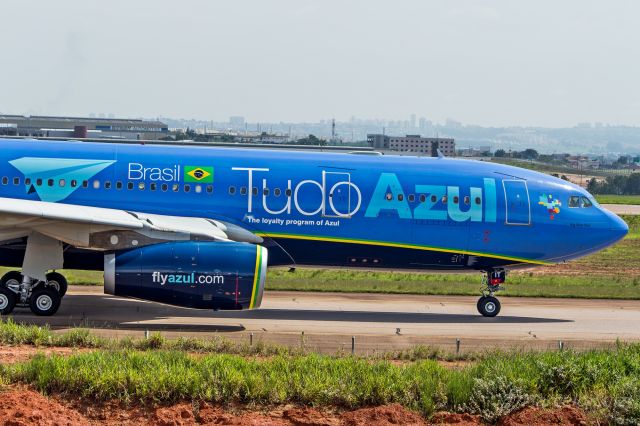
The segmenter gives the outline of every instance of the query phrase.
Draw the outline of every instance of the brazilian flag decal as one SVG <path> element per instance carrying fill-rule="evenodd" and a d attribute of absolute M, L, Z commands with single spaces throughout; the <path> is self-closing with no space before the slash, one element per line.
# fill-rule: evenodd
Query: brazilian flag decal
<path fill-rule="evenodd" d="M 185 166 L 184 177 L 184 181 L 190 183 L 213 183 L 214 175 L 214 167 L 186 166 Z"/>

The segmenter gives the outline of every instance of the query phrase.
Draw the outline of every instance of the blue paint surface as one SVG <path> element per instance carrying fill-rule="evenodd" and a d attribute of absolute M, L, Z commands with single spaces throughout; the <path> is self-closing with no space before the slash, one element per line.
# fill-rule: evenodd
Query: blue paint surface
<path fill-rule="evenodd" d="M 624 236 L 628 229 L 622 220 L 601 208 L 583 188 L 545 174 L 488 162 L 403 156 L 362 156 L 349 154 L 242 149 L 13 140 L 0 140 L 0 176 L 7 177 L 6 184 L 0 185 L 0 196 L 5 197 L 103 207 L 176 216 L 190 216 L 226 220 L 265 236 L 272 263 L 434 269 L 479 269 L 539 262 L 559 262 L 587 255 L 614 243 Z M 215 169 L 214 184 L 185 183 L 184 166 Z M 593 208 L 568 208 L 569 196 L 583 196 L 593 201 Z M 558 212 L 550 212 L 548 203 L 540 203 L 540 198 L 557 200 Z"/>

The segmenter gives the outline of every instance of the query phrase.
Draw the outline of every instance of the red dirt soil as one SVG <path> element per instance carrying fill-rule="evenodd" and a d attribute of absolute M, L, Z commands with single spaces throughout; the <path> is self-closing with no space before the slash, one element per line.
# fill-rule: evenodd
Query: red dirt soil
<path fill-rule="evenodd" d="M 589 423 L 587 418 L 584 413 L 575 407 L 569 406 L 553 409 L 540 409 L 532 407 L 528 407 L 501 420 L 498 424 L 500 426 L 517 426 L 521 425 L 536 426 L 559 425 L 565 426 L 582 425 L 586 425 Z"/>
<path fill-rule="evenodd" d="M 397 404 L 343 412 L 336 410 L 289 406 L 252 411 L 245 407 L 224 408 L 206 403 L 180 403 L 169 406 L 125 406 L 117 402 L 101 403 L 81 399 L 57 397 L 49 398 L 28 388 L 20 386 L 10 386 L 0 393 L 0 425 L 23 426 L 112 425 L 148 425 L 171 426 L 209 425 L 326 426 L 338 426 L 445 425 L 476 426 L 481 424 L 479 417 L 466 414 L 438 413 L 428 422 L 418 414 L 405 409 Z M 527 408 L 499 421 L 500 426 L 584 425 L 588 423 L 584 413 L 573 407 L 568 406 L 555 409 Z"/>
<path fill-rule="evenodd" d="M 81 348 L 61 347 L 37 347 L 26 345 L 14 346 L 4 345 L 0 345 L 0 364 L 7 364 L 21 362 L 28 360 L 37 354 L 43 354 L 47 356 L 50 356 L 54 354 L 59 355 L 70 355 L 88 351 L 88 349 Z"/>

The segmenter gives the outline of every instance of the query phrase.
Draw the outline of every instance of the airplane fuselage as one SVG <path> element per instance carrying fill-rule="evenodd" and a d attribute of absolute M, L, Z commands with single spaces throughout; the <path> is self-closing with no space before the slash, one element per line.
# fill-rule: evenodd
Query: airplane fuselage
<path fill-rule="evenodd" d="M 405 156 L 380 156 L 292 151 L 181 146 L 18 140 L 0 140 L 0 197 L 108 208 L 173 216 L 203 217 L 231 222 L 264 237 L 272 266 L 297 264 L 348 267 L 419 269 L 478 270 L 562 262 L 592 253 L 613 243 L 626 235 L 626 225 L 618 217 L 600 207 L 584 189 L 560 179 L 524 169 L 487 162 Z M 91 261 L 91 253 L 69 250 L 65 255 L 65 266 L 88 269 L 101 264 Z M 8 267 L 20 260 L 20 254 L 5 248 L 0 254 Z"/>

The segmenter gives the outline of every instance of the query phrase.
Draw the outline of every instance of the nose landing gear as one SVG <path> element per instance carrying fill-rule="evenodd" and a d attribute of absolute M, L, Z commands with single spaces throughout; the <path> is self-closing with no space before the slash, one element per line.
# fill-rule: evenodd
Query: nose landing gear
<path fill-rule="evenodd" d="M 478 312 L 485 317 L 495 317 L 500 312 L 501 306 L 500 302 L 494 295 L 497 291 L 505 289 L 500 285 L 505 282 L 506 276 L 506 271 L 503 269 L 498 269 L 494 270 L 486 271 L 483 277 L 483 283 L 482 294 L 477 303 Z"/>

